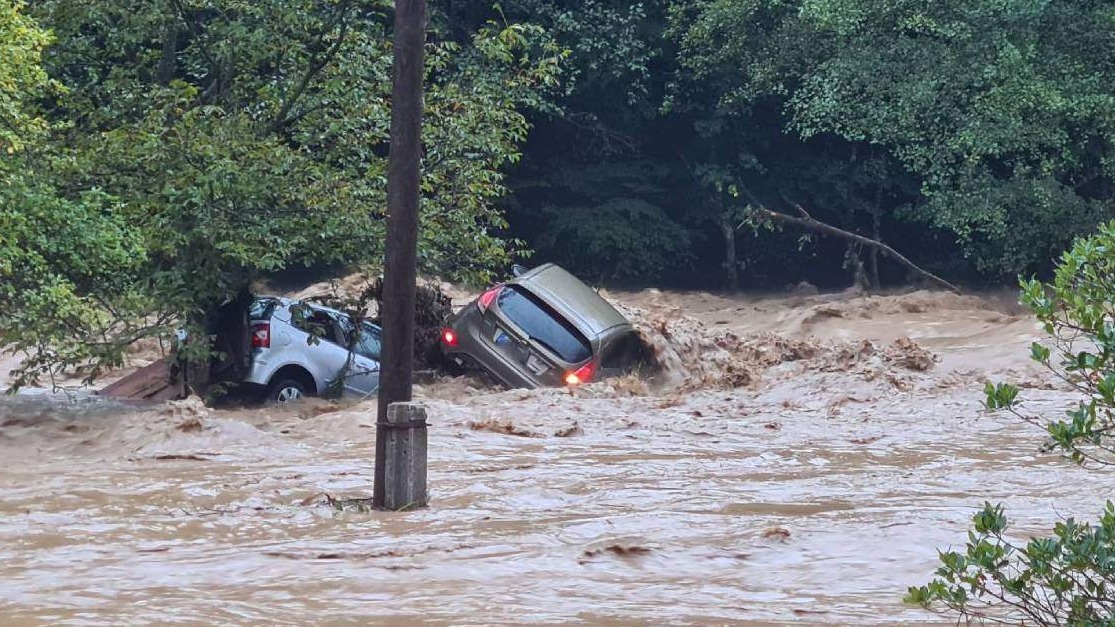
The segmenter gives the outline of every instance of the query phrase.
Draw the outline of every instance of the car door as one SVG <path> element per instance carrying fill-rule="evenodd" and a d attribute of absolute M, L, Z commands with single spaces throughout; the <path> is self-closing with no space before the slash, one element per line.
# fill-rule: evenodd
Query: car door
<path fill-rule="evenodd" d="M 325 388 L 317 390 L 319 394 L 327 394 L 332 391 L 342 391 L 338 387 L 338 378 L 344 370 L 349 358 L 348 350 L 342 343 L 344 337 L 341 324 L 337 317 L 329 312 L 315 309 L 311 309 L 302 316 L 293 317 L 294 325 L 309 335 L 305 340 L 305 345 L 297 347 L 308 370 L 315 373 L 325 384 Z"/>
<path fill-rule="evenodd" d="M 365 396 L 378 392 L 380 375 L 380 359 L 382 343 L 382 333 L 379 327 L 370 323 L 365 322 L 360 325 L 357 340 L 354 345 L 353 358 L 349 374 L 346 380 L 346 390 L 352 393 Z"/>

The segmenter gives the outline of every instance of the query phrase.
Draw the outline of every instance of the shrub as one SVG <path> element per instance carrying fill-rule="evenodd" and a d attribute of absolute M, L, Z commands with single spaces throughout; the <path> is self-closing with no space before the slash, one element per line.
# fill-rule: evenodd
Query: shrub
<path fill-rule="evenodd" d="M 1098 523 L 1084 523 L 1071 519 L 1056 524 L 1052 537 L 1034 538 L 1024 545 L 1013 543 L 1006 535 L 1009 523 L 1002 507 L 987 503 L 975 516 L 964 552 L 940 552 L 941 567 L 928 585 L 910 588 L 905 601 L 934 610 L 959 613 L 963 618 L 1038 625 L 1115 625 L 1115 505 L 1109 500 Z M 1052 281 L 1022 280 L 1021 302 L 1034 312 L 1050 339 L 1031 346 L 1031 357 L 1081 393 L 1082 398 L 1064 419 L 1044 422 L 1054 448 L 1082 466 L 1104 466 L 1115 463 L 1115 223 L 1108 223 L 1092 236 L 1080 239 L 1060 258 Z M 1017 386 L 989 383 L 986 388 L 986 409 L 1008 411 L 1029 422 L 1041 422 L 1041 418 L 1022 413 Z"/>

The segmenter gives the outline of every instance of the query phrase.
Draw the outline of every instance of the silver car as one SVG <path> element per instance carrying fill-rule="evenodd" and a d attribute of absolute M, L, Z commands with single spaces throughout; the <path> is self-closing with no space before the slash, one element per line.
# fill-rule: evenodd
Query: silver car
<path fill-rule="evenodd" d="M 365 321 L 357 325 L 343 312 L 313 304 L 281 297 L 264 297 L 254 300 L 249 312 L 251 359 L 248 374 L 244 382 L 263 391 L 264 400 L 285 403 L 302 397 L 330 394 L 347 394 L 365 397 L 377 392 L 379 386 L 381 343 L 381 328 Z"/>

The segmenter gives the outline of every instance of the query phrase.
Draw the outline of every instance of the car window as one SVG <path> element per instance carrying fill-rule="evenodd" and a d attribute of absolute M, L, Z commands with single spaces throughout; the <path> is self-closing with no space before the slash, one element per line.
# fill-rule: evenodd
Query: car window
<path fill-rule="evenodd" d="M 254 320 L 266 320 L 271 318 L 275 308 L 280 302 L 273 298 L 264 298 L 258 298 L 253 301 L 249 308 L 249 319 Z"/>
<path fill-rule="evenodd" d="M 635 368 L 641 359 L 642 347 L 640 340 L 635 332 L 629 332 L 613 340 L 604 351 L 601 361 L 601 367 L 605 369 L 625 370 Z"/>
<path fill-rule="evenodd" d="M 563 360 L 569 363 L 579 363 L 591 357 L 591 348 L 587 339 L 570 323 L 520 285 L 511 285 L 504 288 L 500 293 L 497 301 L 500 311 L 517 326 L 530 337 L 554 352 Z"/>
<path fill-rule="evenodd" d="M 381 356 L 381 332 L 379 328 L 369 324 L 363 324 L 361 327 L 359 338 L 355 349 L 357 353 L 365 357 L 378 361 Z"/>
<path fill-rule="evenodd" d="M 340 333 L 340 344 L 345 347 L 349 347 L 353 337 L 354 327 L 352 320 L 346 315 L 340 315 L 335 317 L 336 323 Z"/>
<path fill-rule="evenodd" d="M 344 344 L 339 322 L 327 312 L 303 306 L 296 311 L 292 306 L 292 317 L 291 324 L 297 328 L 318 338 L 322 341 L 326 341 L 336 344 Z"/>

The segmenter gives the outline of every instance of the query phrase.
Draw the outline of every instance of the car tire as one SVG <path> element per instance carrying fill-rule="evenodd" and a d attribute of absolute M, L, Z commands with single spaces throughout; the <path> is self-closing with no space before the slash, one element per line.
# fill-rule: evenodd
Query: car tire
<path fill-rule="evenodd" d="M 293 379 L 285 379 L 274 382 L 268 387 L 264 398 L 265 402 L 283 404 L 301 399 L 310 396 L 305 385 Z"/>

